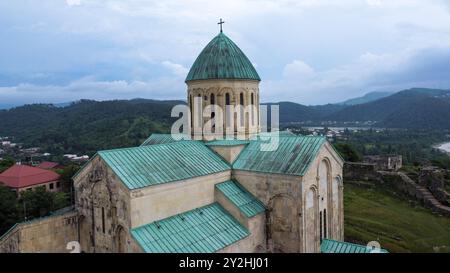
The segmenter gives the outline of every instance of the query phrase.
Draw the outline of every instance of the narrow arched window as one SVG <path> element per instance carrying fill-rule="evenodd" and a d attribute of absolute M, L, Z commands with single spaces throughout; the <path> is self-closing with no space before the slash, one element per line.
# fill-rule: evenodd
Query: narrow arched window
<path fill-rule="evenodd" d="M 103 206 L 101 210 L 102 216 L 101 214 L 102 218 L 102 232 L 104 233 L 106 232 L 105 225 L 105 211 Z"/>
<path fill-rule="evenodd" d="M 191 118 L 190 122 L 193 122 L 193 101 L 192 96 L 191 94 L 189 98 L 190 114 L 190 118 Z"/>
<path fill-rule="evenodd" d="M 322 243 L 323 235 L 323 225 L 322 227 L 323 223 L 322 212 L 321 210 L 319 213 L 319 233 L 320 243 Z"/>
<path fill-rule="evenodd" d="M 256 125 L 255 124 L 254 109 L 254 93 L 251 93 L 251 112 L 252 126 Z"/>
<path fill-rule="evenodd" d="M 225 107 L 224 111 L 226 111 L 226 125 L 227 127 L 231 126 L 231 115 L 229 107 L 226 106 L 229 106 L 231 104 L 230 99 L 230 95 L 231 94 L 227 93 L 225 95 Z"/>
<path fill-rule="evenodd" d="M 212 120 L 215 116 L 215 96 L 216 95 L 212 94 L 210 96 L 210 102 L 212 106 L 211 113 L 211 118 Z M 212 133 L 215 133 L 215 122 L 212 127 Z"/>
<path fill-rule="evenodd" d="M 198 104 L 199 109 L 196 111 L 198 111 L 197 114 L 198 125 L 201 126 L 202 126 L 202 103 L 201 98 L 202 100 L 202 95 L 200 94 L 198 94 L 198 102 L 196 102 L 196 104 L 198 103 L 199 105 Z"/>
<path fill-rule="evenodd" d="M 245 126 L 244 121 L 244 111 L 243 107 L 241 107 L 240 110 L 240 126 Z M 239 102 L 241 106 L 245 105 L 244 104 L 244 94 L 242 93 L 240 93 L 240 102 Z"/>

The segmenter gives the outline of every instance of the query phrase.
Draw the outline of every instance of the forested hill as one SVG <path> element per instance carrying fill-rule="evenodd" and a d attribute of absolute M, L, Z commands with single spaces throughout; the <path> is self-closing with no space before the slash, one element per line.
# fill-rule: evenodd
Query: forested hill
<path fill-rule="evenodd" d="M 128 101 L 122 100 L 100 102 L 85 100 L 72 104 L 66 107 L 59 107 L 43 104 L 27 105 L 7 110 L 0 110 L 0 136 L 14 136 L 16 141 L 24 144 L 28 147 L 36 146 L 44 148 L 48 152 L 59 154 L 66 153 L 83 153 L 94 154 L 97 150 L 138 145 L 152 133 L 168 132 L 173 121 L 170 115 L 172 107 L 177 104 L 186 104 L 182 101 L 160 101 L 137 99 Z"/>
<path fill-rule="evenodd" d="M 359 122 L 370 121 L 376 122 L 376 126 L 383 127 L 405 128 L 418 129 L 450 129 L 450 91 L 446 90 L 428 89 L 422 89 L 416 88 L 399 92 L 387 97 L 367 103 L 350 106 L 335 112 L 325 117 L 324 119 L 340 122 L 359 121 Z"/>
<path fill-rule="evenodd" d="M 420 129 L 450 129 L 450 90 L 445 90 L 418 88 L 414 88 L 394 93 L 392 95 L 383 97 L 366 103 L 357 103 L 353 105 L 335 104 L 330 104 L 318 106 L 307 106 L 290 102 L 279 102 L 280 114 L 280 122 L 284 123 L 297 122 L 317 125 L 321 123 L 341 125 L 352 123 L 362 123 L 370 121 L 371 124 L 378 127 Z"/>
<path fill-rule="evenodd" d="M 347 100 L 337 104 L 344 105 L 356 105 L 371 102 L 382 98 L 387 97 L 394 94 L 394 92 L 372 92 L 368 93 L 363 96 Z"/>
<path fill-rule="evenodd" d="M 44 104 L 28 105 L 6 110 L 0 110 L 0 136 L 14 136 L 16 142 L 22 143 L 27 147 L 38 146 L 51 153 L 57 154 L 68 153 L 83 153 L 92 154 L 99 150 L 121 147 L 137 146 L 152 133 L 169 132 L 174 119 L 170 117 L 172 107 L 177 104 L 184 104 L 184 101 L 161 101 L 141 99 L 97 102 L 85 100 L 74 103 L 64 107 Z M 366 103 L 354 105 L 331 104 L 318 106 L 307 106 L 290 102 L 280 102 L 280 123 L 297 122 L 306 122 L 313 125 L 323 122 L 334 122 L 331 124 L 346 124 L 346 122 L 358 122 L 373 121 L 377 127 L 441 130 L 450 130 L 450 91 L 430 89 L 412 89 L 398 92 L 390 96 Z"/>

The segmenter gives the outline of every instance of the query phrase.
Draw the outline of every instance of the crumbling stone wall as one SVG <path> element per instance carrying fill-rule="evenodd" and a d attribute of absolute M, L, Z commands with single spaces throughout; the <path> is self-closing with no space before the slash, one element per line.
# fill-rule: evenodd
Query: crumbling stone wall
<path fill-rule="evenodd" d="M 419 178 L 419 183 L 429 189 L 433 196 L 444 205 L 450 206 L 450 195 L 445 189 L 445 180 L 444 176 L 445 174 L 443 170 L 429 169 L 425 169 L 420 171 Z"/>
<path fill-rule="evenodd" d="M 423 206 L 430 209 L 435 212 L 450 218 L 450 207 L 445 206 L 438 201 L 426 188 L 421 186 L 416 183 L 405 174 L 400 172 L 380 172 L 380 181 L 387 184 L 391 187 L 395 188 L 400 191 L 416 199 L 423 204 Z"/>
<path fill-rule="evenodd" d="M 364 163 L 375 164 L 376 164 L 378 169 L 384 171 L 398 171 L 402 166 L 402 156 L 400 155 L 371 155 L 369 156 L 364 156 Z"/>
<path fill-rule="evenodd" d="M 343 169 L 344 178 L 347 180 L 361 180 L 366 181 L 378 177 L 377 171 L 378 169 L 376 164 L 346 162 L 344 165 L 344 171 Z"/>
<path fill-rule="evenodd" d="M 77 212 L 72 211 L 70 212 L 55 216 L 51 216 L 17 224 L 0 239 L 0 253 L 35 253 L 39 252 L 44 253 L 68 253 L 71 251 L 67 249 L 67 243 L 74 241 L 78 241 L 78 237 Z"/>

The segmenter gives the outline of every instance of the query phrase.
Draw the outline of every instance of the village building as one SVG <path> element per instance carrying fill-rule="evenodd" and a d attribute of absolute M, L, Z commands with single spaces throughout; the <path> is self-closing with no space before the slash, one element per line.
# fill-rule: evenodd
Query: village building
<path fill-rule="evenodd" d="M 54 242 L 68 243 L 72 241 L 78 241 L 83 252 L 271 252 L 319 252 L 321 244 L 326 239 L 342 241 L 344 237 L 343 192 L 342 172 L 344 161 L 323 136 L 299 136 L 288 132 L 272 133 L 270 137 L 276 137 L 276 148 L 266 150 L 261 148 L 266 142 L 265 134 L 261 132 L 260 94 L 259 85 L 261 79 L 250 61 L 234 42 L 221 31 L 203 50 L 194 63 L 186 79 L 188 106 L 195 112 L 195 102 L 199 100 L 201 110 L 211 105 L 223 107 L 231 105 L 255 106 L 253 111 L 224 115 L 224 125 L 214 129 L 226 131 L 228 124 L 241 124 L 233 128 L 233 139 L 208 139 L 203 135 L 196 134 L 210 119 L 191 113 L 189 119 L 193 140 L 179 139 L 173 135 L 153 134 L 141 146 L 128 148 L 100 151 L 74 176 L 75 206 L 73 211 L 55 217 L 55 223 L 49 218 L 33 223 L 33 234 L 28 234 L 32 241 L 21 240 L 26 223 L 14 229 L 0 239 L 0 252 L 58 252 L 66 246 L 55 246 Z M 47 243 L 50 237 L 39 237 L 39 233 L 47 234 L 53 232 L 47 228 L 58 228 L 52 241 Z"/>
<path fill-rule="evenodd" d="M 38 168 L 49 170 L 52 169 L 62 169 L 63 167 L 62 165 L 56 162 L 55 162 L 46 161 L 42 162 L 35 166 Z"/>
<path fill-rule="evenodd" d="M 0 183 L 5 185 L 12 189 L 18 194 L 23 191 L 32 190 L 37 187 L 45 187 L 47 191 L 55 192 L 60 191 L 61 187 L 60 182 L 60 175 L 52 171 L 26 165 L 22 165 L 16 164 L 11 167 L 0 174 Z"/>

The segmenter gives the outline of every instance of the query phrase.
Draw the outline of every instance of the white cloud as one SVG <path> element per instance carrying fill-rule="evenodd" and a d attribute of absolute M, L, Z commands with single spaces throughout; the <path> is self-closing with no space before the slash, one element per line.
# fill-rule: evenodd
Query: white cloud
<path fill-rule="evenodd" d="M 382 5 L 382 1 L 380 0 L 366 0 L 367 4 L 371 6 L 378 6 Z"/>
<path fill-rule="evenodd" d="M 314 74 L 314 69 L 304 62 L 299 60 L 294 60 L 294 61 L 290 63 L 285 66 L 283 72 L 283 76 L 286 78 L 300 78 L 305 79 L 310 78 L 315 75 Z"/>
<path fill-rule="evenodd" d="M 81 4 L 81 0 L 66 0 L 67 5 L 72 6 L 80 6 Z"/>
<path fill-rule="evenodd" d="M 255 65 L 262 79 L 261 97 L 266 101 L 283 99 L 307 103 L 324 103 L 341 100 L 378 88 L 395 88 L 409 84 L 445 84 L 447 80 L 436 77 L 443 69 L 435 65 L 435 73 L 418 72 L 417 58 L 430 58 L 419 54 L 423 49 L 444 48 L 450 47 L 450 6 L 446 0 L 232 0 L 219 2 L 202 0 L 168 1 L 146 0 L 69 0 L 63 1 L 41 0 L 39 9 L 30 8 L 26 0 L 0 1 L 0 15 L 4 32 L 0 32 L 0 86 L 12 86 L 13 93 L 0 95 L 0 100 L 8 100 L 14 96 L 39 101 L 55 96 L 65 100 L 61 94 L 89 98 L 110 98 L 145 95 L 165 99 L 167 92 L 185 98 L 184 78 L 190 66 L 202 49 L 219 30 L 216 23 L 221 17 L 226 21 L 224 32 L 237 43 Z M 98 79 L 85 79 L 83 84 L 77 79 L 90 74 L 99 75 Z M 423 77 L 420 81 L 414 78 L 419 74 Z M 429 69 L 433 69 L 433 63 L 427 63 Z M 26 81 L 33 85 L 20 85 Z M 78 92 L 70 92 L 72 86 Z M 69 9 L 66 5 L 79 7 Z"/>
<path fill-rule="evenodd" d="M 149 81 L 134 81 L 130 82 L 122 80 L 110 81 L 99 81 L 92 77 L 86 77 L 72 82 L 67 85 L 44 85 L 22 84 L 12 87 L 0 87 L 0 101 L 7 103 L 15 103 L 19 102 L 24 103 L 54 103 L 72 101 L 83 99 L 107 100 L 116 99 L 149 98 L 154 99 L 183 99 L 185 96 L 185 84 L 177 77 L 163 77 Z"/>
<path fill-rule="evenodd" d="M 326 102 L 337 102 L 373 91 L 397 91 L 408 88 L 417 87 L 448 88 L 450 84 L 450 47 L 442 48 L 427 48 L 409 49 L 393 54 L 384 54 L 364 53 L 351 63 L 333 68 L 319 71 L 315 71 L 303 62 L 296 60 L 285 66 L 283 77 L 279 80 L 263 82 L 262 92 L 265 92 L 264 101 L 276 101 L 291 100 L 306 104 L 322 104 Z"/>
<path fill-rule="evenodd" d="M 164 66 L 170 70 L 171 70 L 173 74 L 179 77 L 186 77 L 188 72 L 188 69 L 183 66 L 183 65 L 175 63 L 173 63 L 169 61 L 163 61 L 162 64 Z"/>

